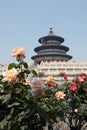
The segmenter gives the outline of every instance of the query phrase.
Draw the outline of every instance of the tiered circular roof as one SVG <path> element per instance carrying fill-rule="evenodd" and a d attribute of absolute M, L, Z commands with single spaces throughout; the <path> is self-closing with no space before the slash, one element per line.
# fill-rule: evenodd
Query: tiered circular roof
<path fill-rule="evenodd" d="M 57 36 L 53 33 L 52 28 L 53 27 L 51 27 L 48 35 L 40 38 L 38 41 L 40 44 L 41 42 L 41 46 L 36 47 L 34 50 L 37 54 L 36 55 L 31 57 L 34 61 L 35 63 L 39 63 L 44 60 L 48 60 L 47 61 L 51 60 L 66 61 L 70 60 L 70 59 L 73 57 L 65 53 L 70 50 L 69 49 L 69 48 L 63 45 L 60 44 L 64 42 L 64 38 L 63 38 L 59 36 Z"/>
<path fill-rule="evenodd" d="M 59 43 L 63 43 L 64 42 L 64 38 L 61 37 L 54 34 L 52 30 L 52 27 L 50 27 L 50 30 L 48 35 L 40 38 L 38 41 L 39 42 L 42 44 L 43 44 L 42 41 L 42 39 L 45 39 L 45 41 L 53 40 L 52 41 L 54 40 L 58 42 Z"/>
<path fill-rule="evenodd" d="M 59 49 L 63 50 L 67 52 L 69 49 L 68 47 L 61 45 L 62 46 L 55 44 L 56 45 L 52 44 L 48 44 L 44 46 L 39 46 L 34 49 L 34 51 L 38 53 L 40 50 L 51 49 L 51 48 L 54 49 Z"/>

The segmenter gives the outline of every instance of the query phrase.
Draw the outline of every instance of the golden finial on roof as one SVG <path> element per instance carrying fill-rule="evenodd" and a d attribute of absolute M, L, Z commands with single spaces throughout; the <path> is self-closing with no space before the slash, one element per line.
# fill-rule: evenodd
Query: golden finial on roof
<path fill-rule="evenodd" d="M 53 29 L 51 25 L 50 28 L 49 34 L 53 34 Z"/>
<path fill-rule="evenodd" d="M 50 26 L 50 30 L 51 32 L 53 28 L 51 27 L 53 26 Z"/>

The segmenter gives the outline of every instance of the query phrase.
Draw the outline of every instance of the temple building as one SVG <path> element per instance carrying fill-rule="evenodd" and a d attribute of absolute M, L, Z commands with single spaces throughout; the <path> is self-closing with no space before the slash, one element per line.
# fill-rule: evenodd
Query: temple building
<path fill-rule="evenodd" d="M 31 57 L 34 61 L 35 64 L 39 64 L 43 61 L 56 61 L 54 60 L 59 61 L 67 61 L 73 58 L 71 57 L 73 56 L 71 56 L 65 53 L 70 50 L 69 49 L 69 48 L 63 45 L 60 45 L 64 42 L 64 38 L 61 37 L 54 34 L 51 26 L 50 29 L 50 30 L 48 35 L 43 37 L 42 37 L 38 40 L 41 45 L 41 46 L 36 47 L 34 50 L 37 54 L 37 55 Z"/>
<path fill-rule="evenodd" d="M 86 73 L 87 75 L 87 62 L 77 62 L 71 61 L 72 57 L 72 56 L 67 54 L 67 53 L 69 50 L 69 48 L 64 45 L 60 45 L 64 42 L 64 38 L 61 37 L 54 34 L 51 26 L 50 29 L 50 30 L 48 35 L 40 38 L 38 41 L 41 45 L 41 46 L 36 47 L 34 50 L 37 54 L 31 57 L 32 60 L 34 60 L 35 70 L 42 75 L 39 76 L 44 80 L 47 76 L 53 76 L 56 81 L 60 81 L 63 80 L 60 75 L 62 72 L 66 73 L 67 77 L 68 80 L 70 81 L 74 79 L 76 75 L 83 73 Z"/>

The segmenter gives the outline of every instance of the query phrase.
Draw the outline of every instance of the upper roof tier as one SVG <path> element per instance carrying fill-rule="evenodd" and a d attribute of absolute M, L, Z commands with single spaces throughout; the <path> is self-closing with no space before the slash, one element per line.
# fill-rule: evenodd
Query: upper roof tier
<path fill-rule="evenodd" d="M 69 48 L 63 45 L 59 45 L 53 44 L 55 45 L 51 44 L 49 45 L 47 44 L 44 46 L 39 46 L 35 48 L 34 47 L 34 51 L 38 53 L 38 52 L 42 50 L 46 50 L 49 49 L 47 50 L 52 49 L 57 49 L 64 50 L 66 53 L 69 49 Z"/>
<path fill-rule="evenodd" d="M 54 34 L 51 26 L 50 29 L 50 30 L 48 35 L 40 38 L 38 41 L 39 42 L 42 44 L 47 43 L 45 44 L 52 42 L 59 44 L 60 44 L 64 42 L 64 38 L 61 37 Z"/>

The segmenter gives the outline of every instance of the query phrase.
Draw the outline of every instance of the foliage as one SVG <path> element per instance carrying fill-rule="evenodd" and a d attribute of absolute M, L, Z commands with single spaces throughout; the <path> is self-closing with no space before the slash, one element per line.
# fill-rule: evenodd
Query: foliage
<path fill-rule="evenodd" d="M 58 122 L 63 121 L 67 123 L 70 128 L 74 130 L 74 127 L 76 130 L 80 130 L 87 121 L 87 75 L 83 73 L 83 74 L 76 76 L 76 77 L 73 81 L 69 82 L 66 77 L 64 83 L 59 85 L 55 82 L 53 77 L 51 76 L 47 77 L 45 81 L 44 82 L 39 79 L 36 79 L 33 75 L 38 76 L 37 72 L 34 71 L 36 70 L 29 70 L 28 65 L 24 60 L 25 56 L 25 53 L 23 49 L 17 48 L 17 53 L 15 49 L 13 51 L 13 55 L 19 63 L 12 63 L 8 65 L 8 69 L 4 74 L 0 76 L 0 130 L 43 130 L 43 127 L 49 124 L 49 126 L 55 123 L 60 123 Z M 33 74 L 32 80 L 29 81 L 29 74 Z"/>

